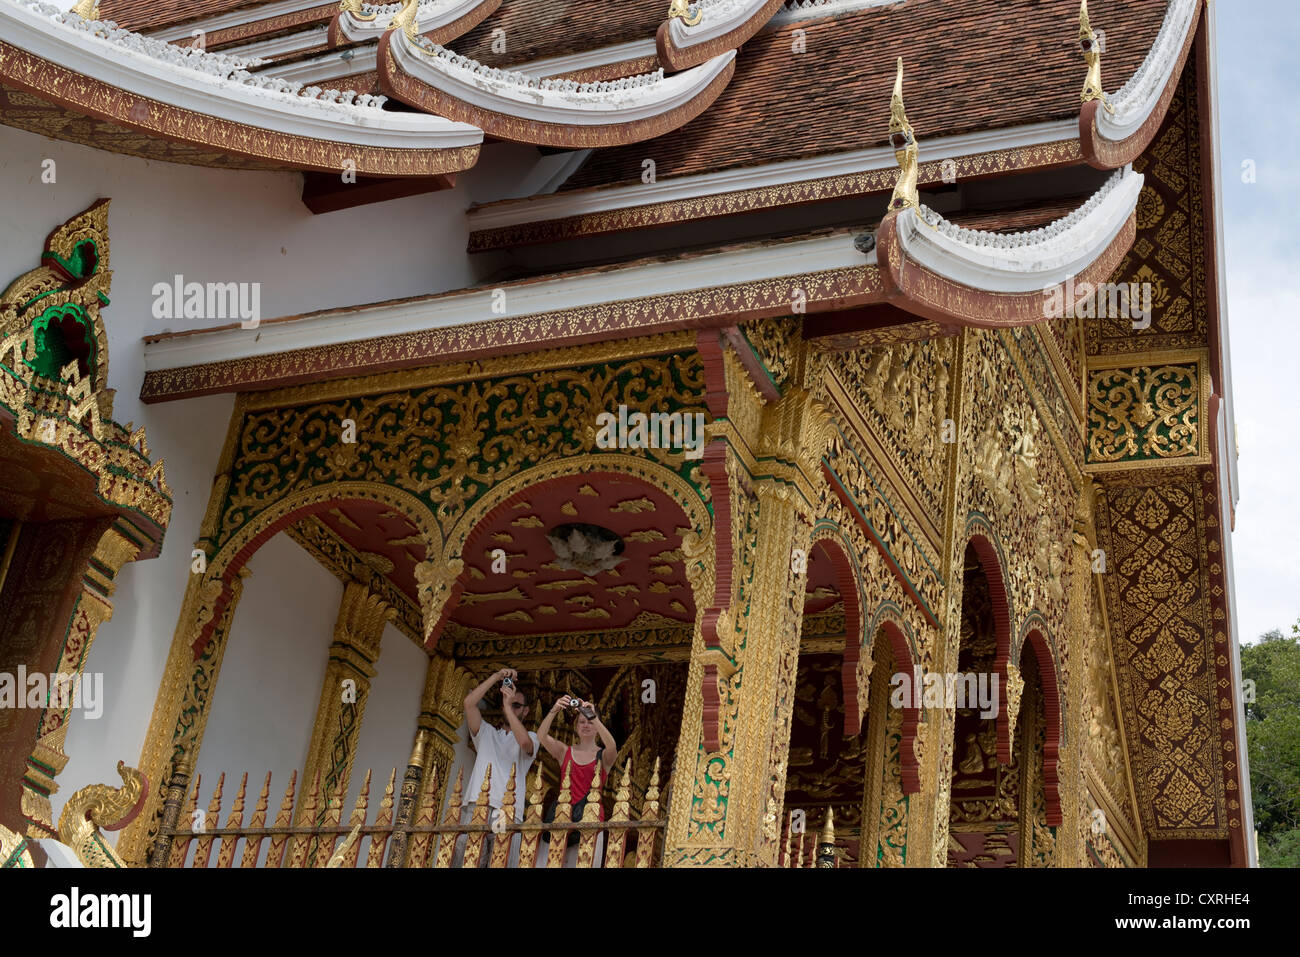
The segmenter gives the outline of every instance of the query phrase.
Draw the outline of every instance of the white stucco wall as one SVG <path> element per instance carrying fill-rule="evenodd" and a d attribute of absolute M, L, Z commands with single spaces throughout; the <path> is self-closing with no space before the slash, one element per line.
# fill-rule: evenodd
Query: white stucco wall
<path fill-rule="evenodd" d="M 36 266 L 47 232 L 102 197 L 110 197 L 111 305 L 103 311 L 109 342 L 109 386 L 117 390 L 114 418 L 145 425 L 153 456 L 163 458 L 176 503 L 160 557 L 126 567 L 119 577 L 113 618 L 100 629 L 85 670 L 104 673 L 105 715 L 94 721 L 74 711 L 65 745 L 70 758 L 52 801 L 56 821 L 66 796 L 88 783 L 116 782 L 116 761 L 137 766 L 183 595 L 189 564 L 234 401 L 229 394 L 145 407 L 138 398 L 143 377 L 142 336 L 217 323 L 154 319 L 152 286 L 179 274 L 198 282 L 259 282 L 262 318 L 433 292 L 468 285 L 493 264 L 489 256 L 469 262 L 464 210 L 471 201 L 491 200 L 528 173 L 537 151 L 486 148 L 482 170 L 446 191 L 314 217 L 300 202 L 301 179 L 294 174 L 221 171 L 124 157 L 0 126 L 0 284 Z M 282 794 L 284 773 L 301 766 L 342 586 L 282 534 L 250 562 L 253 573 L 239 608 L 199 763 L 206 782 L 213 772 L 250 773 L 250 784 L 273 769 Z M 389 626 L 360 741 L 357 768 L 373 767 L 377 779 L 408 756 L 424 672 L 422 651 Z M 42 161 L 55 160 L 55 183 L 42 183 Z M 227 781 L 227 808 L 238 781 Z M 372 801 L 382 795 L 382 779 L 372 789 Z"/>

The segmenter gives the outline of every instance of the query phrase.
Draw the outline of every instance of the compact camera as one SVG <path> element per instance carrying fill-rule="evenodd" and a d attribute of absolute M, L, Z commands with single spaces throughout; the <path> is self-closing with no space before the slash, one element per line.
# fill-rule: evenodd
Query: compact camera
<path fill-rule="evenodd" d="M 502 679 L 502 687 L 506 689 L 513 690 L 515 689 L 515 685 L 514 680 L 509 676 L 507 676 Z"/>
<path fill-rule="evenodd" d="M 570 696 L 567 710 L 572 714 L 580 713 L 589 720 L 594 720 L 596 716 L 595 709 L 588 705 L 579 705 L 579 700 Z"/>

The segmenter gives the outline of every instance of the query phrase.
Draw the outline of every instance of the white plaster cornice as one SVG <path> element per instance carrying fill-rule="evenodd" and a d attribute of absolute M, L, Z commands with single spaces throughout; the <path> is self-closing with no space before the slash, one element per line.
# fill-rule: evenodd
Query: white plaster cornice
<path fill-rule="evenodd" d="M 377 42 L 365 45 L 329 51 L 308 59 L 288 63 L 271 65 L 258 72 L 280 77 L 287 80 L 305 84 L 317 83 L 377 69 Z"/>
<path fill-rule="evenodd" d="M 1000 293 L 1036 292 L 1066 281 L 1091 265 L 1110 245 L 1135 210 L 1144 177 L 1127 166 L 1113 174 L 1086 203 L 1067 216 L 1044 227 L 1030 231 L 1007 234 L 961 228 L 925 207 L 904 210 L 898 217 L 898 240 L 906 257 L 934 273 L 971 288 Z"/>
<path fill-rule="evenodd" d="M 652 184 L 636 183 L 623 186 L 574 191 L 518 200 L 504 200 L 473 208 L 467 213 L 471 231 L 482 230 L 715 195 L 892 168 L 898 164 L 892 147 L 885 146 L 744 168 L 664 179 Z M 1035 146 L 1078 137 L 1078 122 L 1071 119 L 924 141 L 920 145 L 920 162 L 930 162 L 993 151 Z"/>
<path fill-rule="evenodd" d="M 474 288 L 420 299 L 327 311 L 285 321 L 264 321 L 254 331 L 234 327 L 147 340 L 143 349 L 147 372 L 273 354 L 494 320 L 503 317 L 493 307 L 504 300 L 508 316 L 530 315 L 762 280 L 873 265 L 875 253 L 865 258 L 855 247 L 852 234 L 841 234 L 723 251 L 686 258 L 637 263 L 625 267 L 503 284 L 504 299 L 492 288 Z"/>

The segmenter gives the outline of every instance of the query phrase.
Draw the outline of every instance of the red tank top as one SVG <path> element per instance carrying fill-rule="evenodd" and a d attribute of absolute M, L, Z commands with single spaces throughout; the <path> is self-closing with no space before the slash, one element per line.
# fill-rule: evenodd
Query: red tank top
<path fill-rule="evenodd" d="M 572 760 L 572 751 L 571 747 L 566 750 L 560 770 L 561 781 L 566 767 L 570 769 L 570 791 L 572 803 L 575 805 L 586 797 L 591 789 L 592 782 L 600 763 L 599 759 L 594 760 L 588 764 L 578 764 Z M 603 804 L 598 804 L 598 819 L 604 821 L 604 816 Z"/>

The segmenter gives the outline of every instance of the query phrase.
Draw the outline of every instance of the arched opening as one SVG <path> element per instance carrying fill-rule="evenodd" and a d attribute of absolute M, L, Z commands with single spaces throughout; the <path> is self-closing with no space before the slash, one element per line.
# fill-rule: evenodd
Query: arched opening
<path fill-rule="evenodd" d="M 996 554 L 987 537 L 973 538 L 964 553 L 960 642 L 955 674 L 935 677 L 946 682 L 951 676 L 956 694 L 949 816 L 947 865 L 957 867 L 1003 867 L 1016 865 L 1020 839 L 1018 829 L 1020 769 L 1016 761 L 999 761 L 998 720 L 1005 707 L 1006 689 L 998 678 L 998 660 L 1009 646 L 1006 598 Z"/>
<path fill-rule="evenodd" d="M 911 795 L 919 790 L 919 773 L 915 751 L 915 736 L 920 713 L 920 702 L 902 695 L 903 689 L 912 690 L 916 670 L 905 637 L 895 621 L 886 621 L 879 625 L 874 642 L 868 713 L 863 736 L 866 756 L 862 806 L 862 837 L 858 867 L 901 867 L 906 865 Z"/>
<path fill-rule="evenodd" d="M 687 576 L 681 538 L 688 531 L 698 531 L 701 514 L 688 514 L 681 497 L 687 486 L 661 485 L 625 470 L 590 468 L 518 477 L 497 491 L 451 535 L 450 548 L 463 534 L 463 566 L 437 639 L 437 652 L 448 655 L 478 683 L 500 667 L 514 667 L 531 704 L 524 726 L 533 731 L 557 699 L 568 694 L 593 702 L 618 746 L 618 764 L 602 794 L 607 820 L 625 768 L 631 766 L 629 797 L 632 808 L 640 808 L 658 760 L 660 789 L 669 777 L 680 733 L 696 610 L 695 592 Z M 527 774 L 530 795 L 539 770 L 544 783 L 544 808 L 560 796 L 560 764 L 544 749 Z M 441 802 L 444 814 L 457 773 L 464 769 L 467 781 L 476 759 L 463 723 Z M 496 728 L 506 727 L 500 696 L 494 689 L 481 700 L 482 721 Z M 563 712 L 554 719 L 549 733 L 564 745 L 576 744 L 575 717 Z M 476 795 L 464 793 L 461 801 L 472 803 Z"/>
<path fill-rule="evenodd" d="M 1018 816 L 1019 822 L 1017 865 L 1024 867 L 1043 867 L 1052 865 L 1055 848 L 1055 828 L 1050 823 L 1045 773 L 1047 766 L 1045 759 L 1049 732 L 1048 713 L 1045 697 L 1044 670 L 1035 646 L 1044 647 L 1040 634 L 1037 642 L 1027 638 L 1021 653 L 1020 670 L 1025 681 L 1015 731 L 1015 762 L 1020 771 Z"/>
<path fill-rule="evenodd" d="M 866 754 L 862 740 L 859 684 L 867 677 L 859 658 L 872 653 L 869 645 L 863 649 L 862 611 L 855 572 L 837 531 L 818 529 L 807 555 L 801 641 L 795 680 L 784 799 L 783 841 L 778 861 L 786 866 L 813 866 L 818 836 L 829 811 L 833 814 L 839 866 L 852 866 L 857 862 L 861 812 L 860 786 Z"/>

